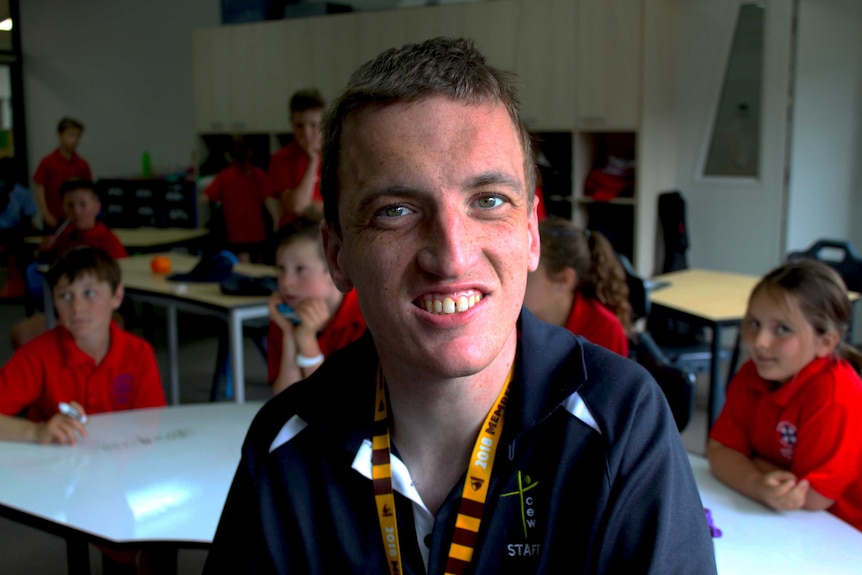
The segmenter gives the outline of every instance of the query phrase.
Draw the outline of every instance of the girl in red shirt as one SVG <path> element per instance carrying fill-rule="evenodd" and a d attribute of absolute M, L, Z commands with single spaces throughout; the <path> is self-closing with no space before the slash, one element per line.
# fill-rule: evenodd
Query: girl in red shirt
<path fill-rule="evenodd" d="M 784 264 L 767 274 L 752 291 L 742 329 L 743 342 L 750 358 L 731 381 L 723 410 L 710 433 L 708 456 L 712 472 L 724 483 L 751 498 L 777 510 L 827 510 L 862 531 L 862 383 L 857 373 L 862 355 L 844 341 L 852 311 L 845 286 L 839 275 L 828 266 L 813 259 Z"/>
<path fill-rule="evenodd" d="M 610 242 L 600 232 L 583 232 L 570 221 L 556 217 L 552 217 L 540 222 L 541 258 L 537 270 L 529 274 L 525 298 L 526 307 L 541 320 L 565 327 L 571 331 L 624 356 L 628 356 L 628 333 L 632 332 L 631 317 L 632 312 L 624 270 Z"/>

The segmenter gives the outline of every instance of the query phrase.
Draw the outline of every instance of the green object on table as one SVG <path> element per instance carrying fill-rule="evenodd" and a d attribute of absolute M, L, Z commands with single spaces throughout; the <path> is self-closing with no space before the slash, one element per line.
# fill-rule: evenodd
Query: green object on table
<path fill-rule="evenodd" d="M 141 174 L 143 178 L 148 178 L 152 177 L 151 157 L 149 152 L 145 151 L 142 155 L 141 162 Z"/>

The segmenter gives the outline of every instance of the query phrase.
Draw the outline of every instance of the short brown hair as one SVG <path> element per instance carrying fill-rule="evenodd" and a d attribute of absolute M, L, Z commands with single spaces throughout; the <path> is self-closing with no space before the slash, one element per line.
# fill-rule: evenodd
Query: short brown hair
<path fill-rule="evenodd" d="M 77 246 L 66 251 L 50 268 L 46 273 L 46 279 L 52 290 L 63 277 L 67 278 L 70 283 L 87 274 L 92 274 L 100 281 L 107 281 L 113 294 L 121 283 L 121 273 L 118 263 L 112 257 L 102 250 L 89 246 Z"/>
<path fill-rule="evenodd" d="M 295 92 L 290 99 L 290 113 L 303 112 L 307 110 L 317 109 L 321 109 L 325 107 L 325 102 L 322 96 L 318 90 L 313 88 L 309 88 Z"/>
<path fill-rule="evenodd" d="M 68 129 L 73 128 L 77 129 L 81 132 L 85 131 L 84 130 L 84 124 L 80 121 L 74 118 L 68 117 L 63 117 L 59 122 L 57 128 L 57 133 L 61 134 Z"/>
<path fill-rule="evenodd" d="M 325 255 L 323 249 L 320 231 L 320 224 L 323 218 L 319 211 L 312 207 L 307 209 L 280 228 L 277 234 L 277 243 L 276 252 L 280 249 L 288 246 L 300 240 L 309 240 L 315 242 L 318 248 L 319 255 L 325 262 Z"/>
<path fill-rule="evenodd" d="M 496 102 L 504 104 L 518 133 L 524 156 L 524 166 L 528 197 L 532 206 L 535 188 L 535 169 L 531 139 L 520 117 L 520 106 L 513 74 L 491 67 L 471 41 L 463 38 L 435 38 L 424 42 L 386 50 L 374 59 L 360 66 L 352 75 L 343 93 L 334 103 L 325 117 L 321 190 L 324 202 L 324 219 L 340 235 L 338 204 L 338 177 L 342 129 L 347 120 L 361 111 L 373 106 L 382 107 L 401 102 L 414 102 L 436 95 L 446 96 L 458 102 L 473 104 Z"/>
<path fill-rule="evenodd" d="M 99 197 L 95 184 L 90 180 L 75 177 L 67 180 L 60 186 L 59 191 L 61 198 L 64 198 L 67 193 L 79 190 L 89 190 L 98 201 Z"/>

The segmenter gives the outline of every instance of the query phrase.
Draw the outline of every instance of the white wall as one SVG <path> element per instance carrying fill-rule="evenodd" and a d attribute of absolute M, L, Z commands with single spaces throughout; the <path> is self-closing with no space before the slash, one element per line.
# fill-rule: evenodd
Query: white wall
<path fill-rule="evenodd" d="M 857 0 L 800 0 L 796 70 L 786 250 L 804 249 L 819 237 L 848 238 L 862 250 L 862 122 L 862 3 Z"/>
<path fill-rule="evenodd" d="M 220 25 L 220 0 L 150 0 L 143 2 L 108 0 L 88 0 L 85 8 L 81 3 L 62 0 L 41 0 L 20 2 L 28 147 L 31 177 L 39 160 L 57 146 L 56 125 L 62 115 L 75 116 L 87 125 L 78 151 L 90 162 L 95 178 L 140 174 L 142 152 L 150 151 L 155 171 L 168 171 L 191 166 L 195 139 L 193 123 L 191 84 L 191 30 L 196 28 Z"/>

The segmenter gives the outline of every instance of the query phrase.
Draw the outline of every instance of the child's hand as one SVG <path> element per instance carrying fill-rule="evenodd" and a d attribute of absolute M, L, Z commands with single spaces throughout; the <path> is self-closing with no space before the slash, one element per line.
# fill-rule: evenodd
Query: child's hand
<path fill-rule="evenodd" d="M 761 482 L 759 489 L 761 500 L 766 504 L 776 510 L 793 510 L 802 508 L 806 500 L 809 484 L 807 480 L 798 481 L 796 476 L 792 472 L 781 470 L 766 472 L 761 477 Z"/>
<path fill-rule="evenodd" d="M 36 436 L 36 442 L 42 444 L 68 444 L 72 445 L 76 444 L 79 435 L 84 438 L 86 435 L 85 425 L 73 418 L 58 412 L 48 422 L 39 425 Z M 78 404 L 74 402 L 70 402 L 80 413 L 84 413 L 83 408 Z"/>
<path fill-rule="evenodd" d="M 268 303 L 270 320 L 278 326 L 286 336 L 292 337 L 294 329 L 293 323 L 278 310 L 277 306 L 283 302 L 283 301 L 279 293 L 273 293 Z"/>
<path fill-rule="evenodd" d="M 308 298 L 298 303 L 295 309 L 301 320 L 300 324 L 294 328 L 298 340 L 302 338 L 312 338 L 316 341 L 317 335 L 330 320 L 331 316 L 328 306 L 324 300 L 317 298 Z"/>

